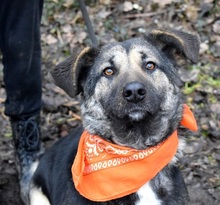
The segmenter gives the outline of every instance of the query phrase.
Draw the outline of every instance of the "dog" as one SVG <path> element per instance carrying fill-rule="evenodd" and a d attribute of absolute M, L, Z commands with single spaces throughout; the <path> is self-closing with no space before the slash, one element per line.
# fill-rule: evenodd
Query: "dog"
<path fill-rule="evenodd" d="M 63 62 L 57 65 L 50 73 L 55 84 L 61 88 L 71 97 L 81 95 L 81 110 L 83 125 L 75 129 L 70 135 L 59 140 L 41 159 L 34 174 L 30 188 L 30 205 L 37 205 L 131 205 L 186 205 L 189 201 L 186 186 L 176 163 L 184 148 L 184 139 L 176 135 L 178 129 L 185 125 L 188 129 L 194 123 L 194 119 L 188 123 L 183 123 L 184 105 L 180 87 L 182 83 L 177 72 L 189 61 L 197 63 L 199 53 L 199 36 L 176 30 L 154 29 L 146 35 L 121 42 L 117 42 L 94 48 L 86 48 L 82 51 L 73 55 Z M 99 157 L 98 161 L 93 161 L 93 157 Z"/>

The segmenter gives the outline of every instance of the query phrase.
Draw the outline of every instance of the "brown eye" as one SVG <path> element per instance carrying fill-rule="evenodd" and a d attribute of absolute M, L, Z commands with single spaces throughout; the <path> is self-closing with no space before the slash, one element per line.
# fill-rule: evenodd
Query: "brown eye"
<path fill-rule="evenodd" d="M 146 69 L 151 70 L 153 70 L 155 68 L 155 64 L 152 62 L 148 62 L 146 65 Z"/>
<path fill-rule="evenodd" d="M 105 68 L 107 69 L 104 69 L 103 73 L 105 74 L 103 75 L 110 76 L 114 74 L 114 73 L 113 69 L 109 68 Z"/>

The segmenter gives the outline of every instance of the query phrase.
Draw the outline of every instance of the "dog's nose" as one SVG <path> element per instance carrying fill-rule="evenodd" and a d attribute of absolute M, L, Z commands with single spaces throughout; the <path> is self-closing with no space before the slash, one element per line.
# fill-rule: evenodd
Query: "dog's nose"
<path fill-rule="evenodd" d="M 128 83 L 124 88 L 123 92 L 123 96 L 127 101 L 136 103 L 144 99 L 146 94 L 146 90 L 143 84 L 135 81 L 134 82 Z"/>

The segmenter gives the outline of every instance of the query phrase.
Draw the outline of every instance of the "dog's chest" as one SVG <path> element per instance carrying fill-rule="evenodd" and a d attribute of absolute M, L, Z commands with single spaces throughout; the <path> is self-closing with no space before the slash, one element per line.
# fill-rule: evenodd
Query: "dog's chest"
<path fill-rule="evenodd" d="M 161 205 L 161 202 L 157 197 L 149 183 L 147 183 L 141 187 L 136 193 L 139 197 L 140 200 L 135 204 L 137 205 L 148 205 L 146 204 L 155 205 Z"/>

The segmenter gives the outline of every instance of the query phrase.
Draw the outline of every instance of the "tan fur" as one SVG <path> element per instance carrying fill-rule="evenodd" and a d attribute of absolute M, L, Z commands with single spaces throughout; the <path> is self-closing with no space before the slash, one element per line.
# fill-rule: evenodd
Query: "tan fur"
<path fill-rule="evenodd" d="M 77 57 L 73 65 L 73 69 L 72 67 L 73 73 L 73 79 L 75 79 L 75 74 L 77 66 L 79 62 L 79 61 L 82 57 L 83 56 L 92 48 L 89 47 L 87 47 L 83 49 Z M 76 86 L 76 82 L 74 81 L 73 80 L 73 85 Z"/>
<path fill-rule="evenodd" d="M 185 47 L 185 44 L 183 40 L 179 37 L 173 33 L 167 32 L 169 31 L 161 30 L 153 30 L 151 33 L 155 35 L 159 35 L 163 34 L 169 36 L 170 36 L 176 39 L 180 42 L 183 47 Z"/>

